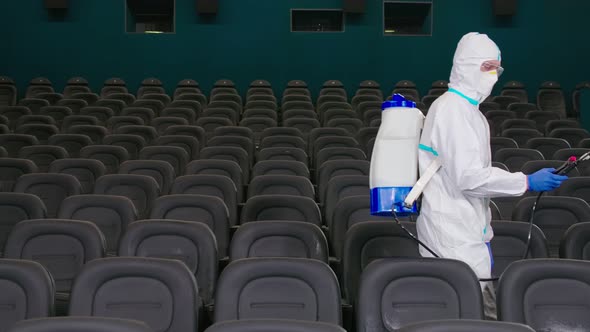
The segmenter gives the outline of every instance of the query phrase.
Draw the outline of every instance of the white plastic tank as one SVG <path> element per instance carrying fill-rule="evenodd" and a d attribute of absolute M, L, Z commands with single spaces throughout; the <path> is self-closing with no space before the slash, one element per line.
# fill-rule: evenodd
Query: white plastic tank
<path fill-rule="evenodd" d="M 392 215 L 392 207 L 398 216 L 418 213 L 415 203 L 411 208 L 404 207 L 404 200 L 418 179 L 418 150 L 421 131 L 424 121 L 424 116 L 421 111 L 416 108 L 416 103 L 410 100 L 405 99 L 402 95 L 394 94 L 392 100 L 382 103 L 382 121 L 375 142 L 373 150 L 370 169 L 371 207 L 371 214 L 375 215 L 388 216 Z"/>

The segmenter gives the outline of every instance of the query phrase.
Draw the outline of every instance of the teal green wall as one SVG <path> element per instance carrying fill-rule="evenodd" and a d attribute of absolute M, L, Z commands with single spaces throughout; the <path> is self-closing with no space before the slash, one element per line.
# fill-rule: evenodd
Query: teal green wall
<path fill-rule="evenodd" d="M 14 77 L 22 89 L 31 77 L 42 75 L 49 77 L 60 89 L 68 77 L 81 75 L 89 79 L 93 88 L 99 89 L 106 77 L 117 76 L 125 78 L 131 88 L 136 89 L 141 79 L 150 76 L 160 77 L 171 93 L 177 81 L 184 78 L 196 78 L 207 91 L 218 78 L 232 78 L 243 92 L 250 81 L 260 78 L 268 79 L 276 86 L 283 86 L 290 78 L 307 80 L 313 89 L 319 88 L 322 82 L 329 79 L 339 79 L 352 88 L 364 79 L 376 79 L 388 93 L 397 80 L 413 79 L 424 94 L 433 80 L 448 78 L 453 52 L 458 39 L 467 31 L 487 32 L 501 47 L 506 71 L 501 81 L 515 79 L 524 81 L 533 91 L 543 80 L 557 80 L 569 92 L 577 82 L 589 79 L 590 42 L 588 37 L 587 16 L 590 11 L 590 0 L 518 0 L 518 14 L 510 20 L 499 20 L 492 15 L 491 0 L 434 0 L 434 28 L 432 37 L 385 37 L 382 33 L 382 0 L 367 0 L 367 14 L 346 17 L 345 33 L 290 33 L 290 8 L 340 8 L 343 0 L 220 0 L 219 14 L 214 19 L 203 19 L 196 15 L 195 0 L 176 0 L 176 33 L 168 35 L 142 35 L 126 34 L 124 0 L 70 0 L 71 9 L 63 19 L 50 18 L 41 0 L 1 0 L 0 5 L 0 40 L 3 46 L 0 55 L 0 74 Z"/>

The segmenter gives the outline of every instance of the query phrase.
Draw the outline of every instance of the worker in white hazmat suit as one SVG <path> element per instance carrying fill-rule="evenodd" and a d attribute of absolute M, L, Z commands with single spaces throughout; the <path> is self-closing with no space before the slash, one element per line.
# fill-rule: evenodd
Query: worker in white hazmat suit
<path fill-rule="evenodd" d="M 489 96 L 502 71 L 500 49 L 486 34 L 469 33 L 460 40 L 455 53 L 448 91 L 433 103 L 426 118 L 420 143 L 419 160 L 420 173 L 424 172 L 435 157 L 440 159 L 442 166 L 424 190 L 420 215 L 417 221 L 418 238 L 441 257 L 460 260 L 468 264 L 480 279 L 491 278 L 492 258 L 489 243 L 493 236 L 493 231 L 490 225 L 491 215 L 489 207 L 490 199 L 494 197 L 523 195 L 527 190 L 544 191 L 557 188 L 567 177 L 553 174 L 551 169 L 543 169 L 527 177 L 522 172 L 511 173 L 491 166 L 490 134 L 487 120 L 477 106 Z M 432 256 L 421 246 L 420 251 L 423 256 Z M 482 288 L 488 287 L 482 283 Z"/>

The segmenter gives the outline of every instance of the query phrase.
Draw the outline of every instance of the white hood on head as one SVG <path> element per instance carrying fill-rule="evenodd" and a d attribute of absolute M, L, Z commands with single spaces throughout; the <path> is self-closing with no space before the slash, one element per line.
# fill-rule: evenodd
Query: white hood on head
<path fill-rule="evenodd" d="M 468 97 L 481 102 L 491 94 L 491 90 L 497 80 L 497 76 L 493 76 L 487 73 L 481 72 L 480 68 L 482 63 L 489 60 L 501 60 L 501 53 L 498 47 L 487 35 L 472 32 L 463 36 L 459 42 L 453 58 L 453 67 L 451 73 L 449 87 L 457 90 Z"/>

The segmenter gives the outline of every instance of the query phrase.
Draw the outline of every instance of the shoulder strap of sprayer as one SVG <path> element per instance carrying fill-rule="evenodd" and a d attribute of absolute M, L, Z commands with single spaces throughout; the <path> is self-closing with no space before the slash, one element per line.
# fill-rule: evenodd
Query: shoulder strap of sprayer
<path fill-rule="evenodd" d="M 432 153 L 434 155 L 434 159 L 421 176 L 403 202 L 406 207 L 411 207 L 418 198 L 422 193 L 425 187 L 436 173 L 441 167 L 441 163 L 438 157 L 438 153 L 431 147 L 420 144 L 418 149 Z"/>

